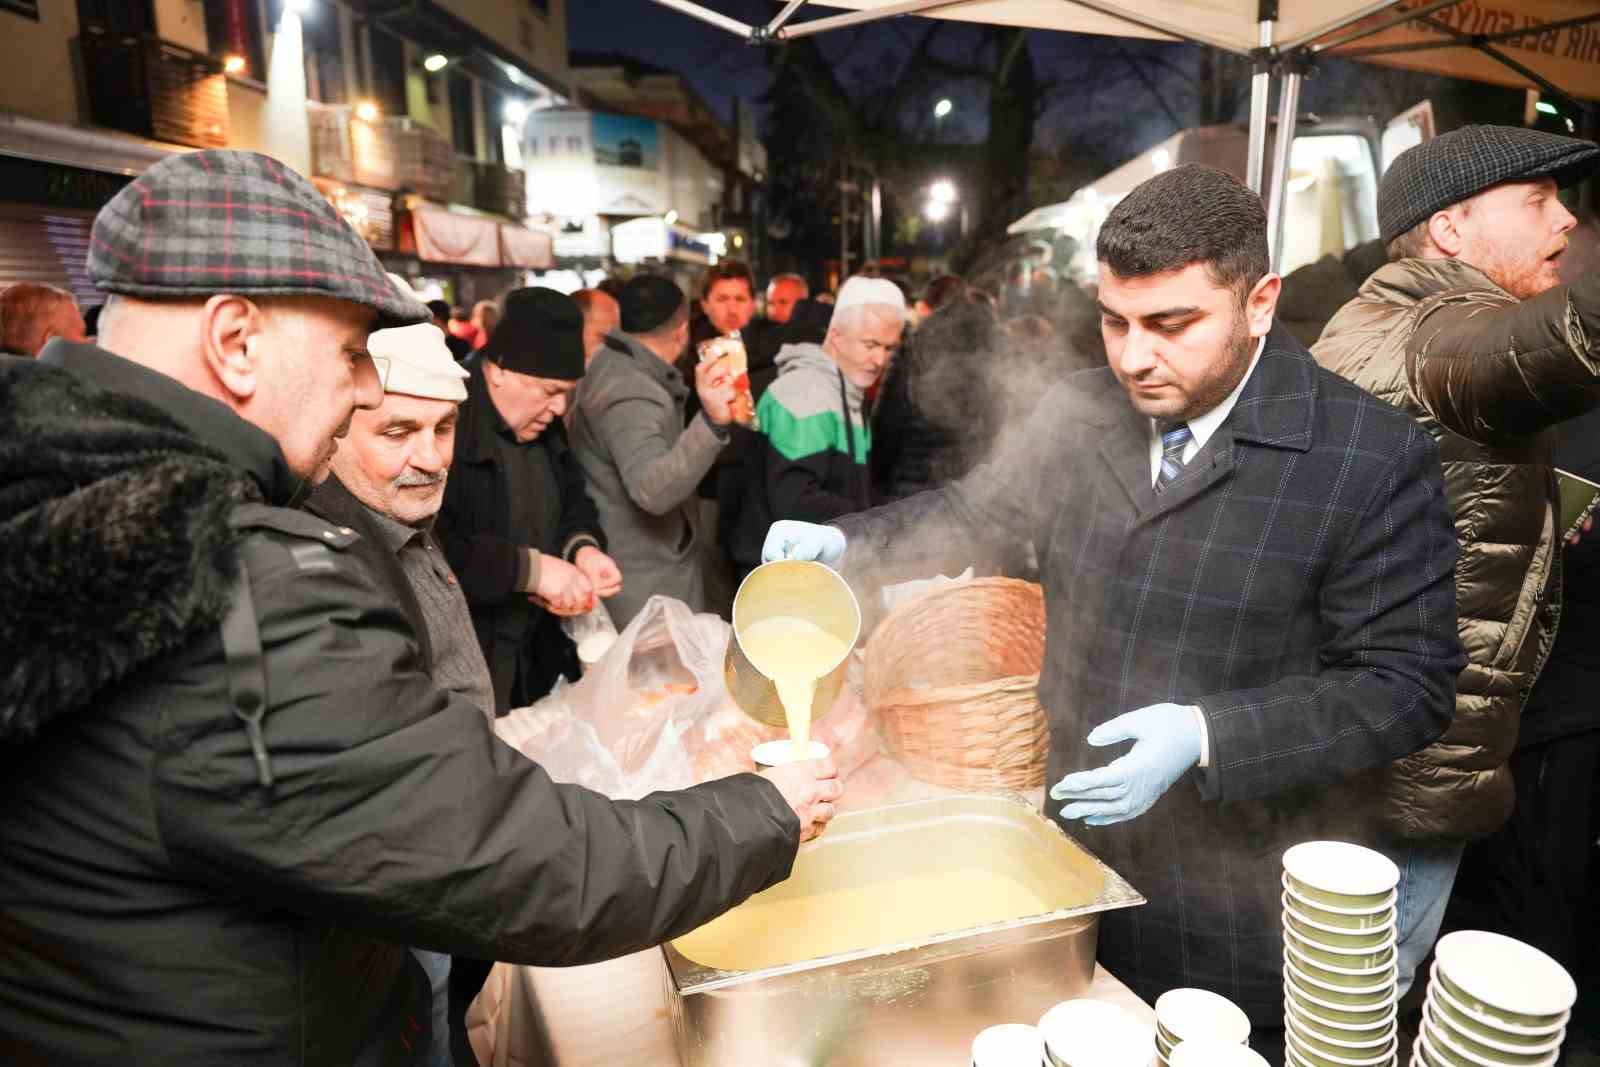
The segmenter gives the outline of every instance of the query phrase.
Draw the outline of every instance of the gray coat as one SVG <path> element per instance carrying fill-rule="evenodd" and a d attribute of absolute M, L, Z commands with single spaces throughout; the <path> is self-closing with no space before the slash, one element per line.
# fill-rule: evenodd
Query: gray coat
<path fill-rule="evenodd" d="M 652 595 L 660 594 L 682 600 L 697 612 L 704 609 L 705 596 L 696 490 L 726 443 L 701 416 L 684 426 L 685 404 L 691 390 L 680 373 L 630 336 L 614 330 L 591 362 L 578 389 L 571 441 L 609 538 L 611 554 L 623 573 L 622 592 L 605 603 L 619 628 L 631 621 Z"/>

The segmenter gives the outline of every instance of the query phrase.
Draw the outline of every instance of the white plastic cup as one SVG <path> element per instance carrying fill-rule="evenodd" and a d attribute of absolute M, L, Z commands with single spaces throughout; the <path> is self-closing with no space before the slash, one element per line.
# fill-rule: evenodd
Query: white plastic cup
<path fill-rule="evenodd" d="M 779 739 L 758 744 L 751 749 L 750 756 L 758 771 L 764 771 L 775 767 L 797 762 L 825 759 L 831 755 L 831 751 L 825 743 L 817 740 L 809 741 L 804 752 L 798 752 L 792 739 Z"/>

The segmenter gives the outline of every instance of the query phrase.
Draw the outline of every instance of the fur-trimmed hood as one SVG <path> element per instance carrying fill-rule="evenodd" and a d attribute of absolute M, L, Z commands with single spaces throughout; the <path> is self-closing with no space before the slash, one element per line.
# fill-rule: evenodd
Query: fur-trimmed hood
<path fill-rule="evenodd" d="M 0 647 L 6 650 L 0 673 L 0 743 L 27 743 L 54 718 L 89 706 L 97 693 L 218 623 L 226 609 L 234 574 L 228 516 L 237 504 L 288 490 L 287 468 L 275 469 L 260 442 L 230 426 L 233 441 L 203 432 L 208 420 L 228 419 L 266 441 L 282 466 L 275 443 L 222 406 L 158 374 L 86 346 L 60 346 L 46 361 L 0 359 Z M 258 471 L 228 445 L 250 440 Z"/>

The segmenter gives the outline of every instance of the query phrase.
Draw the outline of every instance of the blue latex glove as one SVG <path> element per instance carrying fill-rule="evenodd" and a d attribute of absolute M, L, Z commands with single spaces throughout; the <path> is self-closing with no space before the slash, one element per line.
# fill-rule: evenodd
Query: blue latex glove
<path fill-rule="evenodd" d="M 834 527 L 793 520 L 778 520 L 772 524 L 763 545 L 762 562 L 789 559 L 820 562 L 835 569 L 846 549 L 846 540 L 843 532 Z"/>
<path fill-rule="evenodd" d="M 1200 727 L 1193 707 L 1163 703 L 1128 712 L 1095 728 L 1087 737 L 1089 745 L 1101 747 L 1133 740 L 1133 749 L 1104 767 L 1067 775 L 1050 790 L 1051 799 L 1072 801 L 1060 811 L 1064 819 L 1083 819 L 1087 825 L 1102 826 L 1133 819 L 1147 811 L 1183 774 L 1198 763 L 1200 752 Z"/>

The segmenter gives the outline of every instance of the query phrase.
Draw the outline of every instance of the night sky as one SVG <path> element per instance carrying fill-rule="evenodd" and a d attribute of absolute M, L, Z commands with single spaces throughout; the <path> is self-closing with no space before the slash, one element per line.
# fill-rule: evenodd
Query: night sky
<path fill-rule="evenodd" d="M 1040 79 L 1071 79 L 1074 88 L 1057 94 L 1035 130 L 1035 147 L 1052 151 L 1077 132 L 1125 146 L 1128 159 L 1197 120 L 1193 83 L 1200 50 L 1194 45 L 1036 31 L 1029 44 Z M 570 45 L 574 51 L 624 53 L 685 74 L 703 98 L 725 118 L 731 117 L 735 97 L 754 103 L 768 85 L 764 50 L 750 47 L 735 36 L 647 0 L 569 0 Z M 1373 114 L 1382 120 L 1426 96 L 1439 96 L 1450 83 L 1418 75 L 1399 76 L 1349 62 L 1332 59 L 1305 85 L 1302 112 Z M 838 63 L 840 80 L 848 91 L 857 83 L 857 71 L 880 71 L 907 60 L 911 42 L 927 24 L 927 19 L 906 17 L 875 25 L 834 31 L 817 37 L 825 55 Z M 955 82 L 929 98 L 947 94 L 957 106 L 942 130 L 944 140 L 981 142 L 986 134 L 984 93 L 974 86 Z M 781 6 L 772 0 L 701 0 L 706 6 L 749 24 L 770 19 Z M 977 46 L 981 30 L 952 23 L 941 35 L 937 52 L 959 60 Z M 798 20 L 839 13 L 839 9 L 807 5 Z M 1126 59 L 1136 57 L 1154 86 L 1147 86 Z"/>

